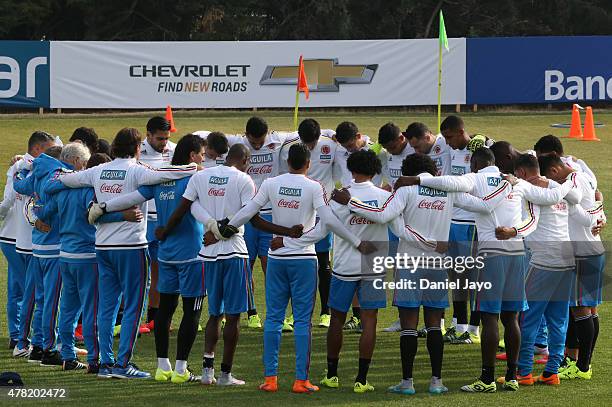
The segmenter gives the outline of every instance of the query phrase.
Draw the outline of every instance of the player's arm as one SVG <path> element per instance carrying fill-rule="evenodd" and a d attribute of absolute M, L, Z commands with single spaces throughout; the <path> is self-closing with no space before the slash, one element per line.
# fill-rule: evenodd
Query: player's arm
<path fill-rule="evenodd" d="M 250 223 L 255 227 L 260 230 L 276 235 L 283 236 L 297 236 L 301 235 L 303 227 L 301 228 L 297 225 L 291 228 L 286 227 L 275 224 L 264 219 L 257 213 L 251 218 Z"/>
<path fill-rule="evenodd" d="M 361 240 L 352 233 L 346 227 L 336 216 L 327 202 L 324 189 L 320 183 L 316 183 L 316 186 L 314 183 L 312 188 L 313 198 L 313 207 L 316 211 L 319 218 L 319 222 L 322 222 L 328 229 L 356 247 L 360 246 Z"/>
<path fill-rule="evenodd" d="M 526 218 L 522 220 L 520 224 L 510 227 L 501 226 L 496 228 L 496 236 L 499 240 L 503 240 L 514 237 L 525 237 L 532 233 L 537 227 L 540 210 L 539 206 L 527 201 L 523 200 L 525 207 Z"/>
<path fill-rule="evenodd" d="M 549 206 L 559 203 L 568 194 L 575 184 L 571 178 L 567 180 L 557 188 L 544 188 L 534 185 L 525 181 L 521 181 L 515 188 L 525 199 L 537 205 Z"/>
<path fill-rule="evenodd" d="M 60 172 L 58 179 L 61 183 L 70 188 L 89 187 L 94 185 L 94 176 L 99 170 L 94 167 L 86 170 L 74 172 Z"/>
<path fill-rule="evenodd" d="M 250 221 L 269 200 L 268 187 L 269 183 L 269 179 L 265 179 L 254 197 L 244 206 L 230 219 L 229 224 L 234 227 L 237 228 Z"/>
<path fill-rule="evenodd" d="M 418 184 L 427 187 L 449 192 L 465 192 L 470 193 L 474 190 L 476 185 L 475 180 L 475 174 L 470 173 L 465 175 L 457 176 L 447 175 L 432 177 L 416 177 L 418 180 Z"/>
<path fill-rule="evenodd" d="M 214 219 L 209 213 L 198 201 L 194 201 L 190 207 L 190 211 L 192 215 L 196 220 L 204 225 L 208 225 L 209 222 Z"/>
<path fill-rule="evenodd" d="M 404 211 L 409 200 L 408 196 L 409 190 L 404 188 L 394 192 L 380 208 L 376 206 L 369 205 L 364 203 L 355 197 L 352 197 L 348 203 L 348 207 L 351 211 L 360 215 L 371 221 L 382 224 L 387 223 L 396 218 Z"/>
<path fill-rule="evenodd" d="M 136 177 L 136 181 L 138 185 L 153 185 L 173 180 L 180 179 L 193 175 L 197 172 L 197 164 L 191 162 L 190 164 L 177 166 L 171 166 L 157 169 L 153 169 L 142 166 L 136 167 L 139 168 L 135 171 Z"/>
<path fill-rule="evenodd" d="M 58 204 L 56 196 L 49 196 L 44 205 L 36 206 L 35 213 L 38 218 L 46 224 L 50 224 L 53 217 L 57 216 L 58 210 Z"/>
<path fill-rule="evenodd" d="M 285 142 L 281 147 L 281 149 L 279 153 L 279 162 L 278 171 L 279 175 L 283 174 L 288 173 L 288 163 L 287 161 L 289 148 L 291 144 L 287 142 Z"/>
<path fill-rule="evenodd" d="M 13 181 L 13 185 L 14 191 L 22 195 L 29 196 L 34 195 L 34 185 L 33 185 L 35 177 L 32 176 L 28 177 L 29 170 L 23 170 L 15 174 Z"/>
<path fill-rule="evenodd" d="M 12 207 L 14 203 L 16 195 L 15 191 L 13 187 L 13 175 L 8 175 L 4 190 L 3 199 L 0 205 L 0 219 L 3 219 Z"/>
<path fill-rule="evenodd" d="M 149 200 L 154 198 L 154 187 L 150 186 L 143 186 L 134 191 L 117 197 L 106 201 L 106 208 L 108 212 L 120 211 L 134 206 L 140 205 L 145 202 Z"/>
<path fill-rule="evenodd" d="M 494 195 L 490 194 L 483 198 L 479 198 L 467 193 L 453 193 L 453 204 L 462 209 L 475 213 L 491 213 L 500 203 L 504 201 L 512 188 L 508 188 L 504 191 Z"/>
<path fill-rule="evenodd" d="M 399 216 L 389 223 L 389 226 L 393 234 L 400 239 L 410 243 L 414 243 L 424 250 L 435 250 L 437 246 L 437 242 L 435 241 L 428 240 L 422 235 L 409 225 L 404 224 L 403 217 Z"/>
<path fill-rule="evenodd" d="M 603 202 L 597 201 L 592 208 L 586 210 L 580 205 L 569 205 L 569 216 L 571 217 L 585 227 L 592 227 L 596 225 L 601 221 L 605 222 L 605 216 L 603 208 L 604 208 Z"/>

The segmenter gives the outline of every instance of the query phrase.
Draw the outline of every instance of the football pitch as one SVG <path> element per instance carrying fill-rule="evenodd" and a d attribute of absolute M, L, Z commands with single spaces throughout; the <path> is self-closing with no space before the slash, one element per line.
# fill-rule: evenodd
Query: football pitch
<path fill-rule="evenodd" d="M 0 255 L 0 371 L 15 371 L 21 375 L 27 387 L 44 388 L 66 388 L 68 398 L 59 402 L 92 403 L 97 406 L 108 405 L 249 405 L 315 404 L 328 405 L 400 405 L 410 403 L 426 406 L 491 406 L 586 405 L 595 402 L 599 405 L 612 405 L 612 388 L 607 379 L 612 377 L 612 306 L 605 302 L 599 309 L 601 329 L 593 359 L 593 379 L 589 381 L 563 381 L 560 387 L 536 386 L 511 393 L 500 390 L 495 394 L 464 394 L 459 389 L 462 385 L 470 383 L 480 374 L 480 345 L 446 345 L 442 375 L 450 393 L 440 396 L 432 396 L 426 391 L 431 374 L 425 341 L 420 339 L 414 370 L 416 395 L 404 396 L 386 393 L 386 388 L 401 379 L 401 363 L 399 353 L 399 334 L 381 331 L 396 319 L 397 311 L 390 305 L 379 313 L 377 344 L 367 380 L 376 387 L 375 393 L 353 394 L 352 385 L 357 371 L 359 334 L 345 333 L 339 368 L 341 388 L 334 390 L 323 388 L 313 395 L 297 395 L 290 392 L 294 376 L 293 334 L 283 334 L 279 362 L 279 392 L 275 394 L 264 393 L 256 389 L 263 377 L 262 352 L 262 330 L 248 330 L 244 319 L 232 373 L 248 383 L 238 388 L 205 387 L 198 384 L 177 385 L 153 381 L 101 379 L 78 372 L 63 372 L 56 368 L 42 367 L 12 358 L 8 346 L 5 309 L 6 299 L 6 260 Z M 83 126 L 95 128 L 99 136 L 111 141 L 117 131 L 124 127 L 137 127 L 144 136 L 146 122 L 153 112 L 134 114 L 24 115 L 3 115 L 0 120 L 0 169 L 5 175 L 11 156 L 25 152 L 28 137 L 35 130 L 44 130 L 60 136 L 65 143 L 75 128 Z M 481 133 L 497 140 L 507 140 L 521 150 L 532 148 L 537 139 L 546 134 L 565 135 L 569 129 L 550 128 L 551 123 L 569 123 L 570 111 L 563 113 L 535 112 L 462 114 L 468 133 Z M 612 111 L 595 111 L 595 121 L 607 125 L 596 130 L 601 142 L 583 142 L 563 138 L 565 152 L 585 160 L 597 176 L 599 187 L 607 201 L 612 200 Z M 434 113 L 368 112 L 301 113 L 300 118 L 312 117 L 318 120 L 323 128 L 334 128 L 343 120 L 353 121 L 362 133 L 376 139 L 379 127 L 392 120 L 403 129 L 412 121 L 422 121 L 432 128 L 436 126 Z M 175 112 L 174 116 L 178 132 L 171 137 L 176 142 L 183 134 L 198 130 L 218 130 L 229 134 L 243 133 L 246 120 L 254 114 L 248 111 L 234 112 L 209 111 L 205 112 Z M 316 385 L 326 369 L 326 330 L 318 327 L 318 297 L 313 332 L 311 379 Z M 153 372 L 157 368 L 153 333 L 142 336 L 138 341 L 133 360 L 142 370 Z M 292 113 L 287 111 L 262 111 L 255 113 L 267 119 L 270 129 L 292 130 Z M 203 351 L 203 331 L 198 336 L 190 357 L 190 367 L 195 373 L 200 374 Z M 256 284 L 256 305 L 264 318 L 263 274 L 258 262 L 254 272 Z M 181 315 L 180 304 L 173 320 L 169 356 L 174 363 L 177 331 Z M 1 394 L 0 405 L 53 404 L 58 400 L 12 400 Z M 215 366 L 219 372 L 223 345 L 220 340 Z M 498 361 L 496 374 L 503 375 L 506 364 Z M 606 241 L 612 236 L 612 228 L 608 227 L 602 234 Z M 206 307 L 202 313 L 201 325 L 206 324 L 207 314 Z M 451 310 L 447 310 L 447 326 L 450 321 Z M 543 367 L 535 365 L 534 372 L 539 373 Z M 0 182 L 3 189 L 6 178 L 2 176 Z"/>

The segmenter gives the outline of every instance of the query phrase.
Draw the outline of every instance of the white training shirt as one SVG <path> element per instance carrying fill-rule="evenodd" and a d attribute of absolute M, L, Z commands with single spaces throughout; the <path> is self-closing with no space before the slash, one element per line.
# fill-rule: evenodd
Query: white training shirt
<path fill-rule="evenodd" d="M 338 154 L 341 160 L 340 168 L 342 169 L 341 183 L 343 187 L 353 184 L 353 178 L 351 173 L 347 167 L 347 162 L 348 158 L 351 153 L 348 150 L 338 143 Z M 364 146 L 360 150 L 364 151 L 368 151 L 373 147 L 375 143 L 366 135 L 362 135 L 362 140 L 365 141 Z M 372 182 L 375 185 L 380 187 L 383 183 L 383 179 L 385 179 L 384 172 L 381 171 L 381 174 L 378 174 L 373 177 Z M 384 165 L 382 161 L 387 159 L 382 153 L 377 155 L 381 161 L 381 165 Z"/>
<path fill-rule="evenodd" d="M 308 173 L 308 177 L 321 183 L 324 189 L 327 200 L 335 186 L 335 182 L 342 182 L 343 170 L 343 160 L 341 151 L 339 149 L 340 145 L 332 139 L 333 131 L 329 130 L 324 130 L 321 135 L 315 147 L 311 150 L 310 165 Z M 287 161 L 290 147 L 294 144 L 301 142 L 296 132 L 294 137 L 287 140 L 282 146 L 280 162 L 281 160 L 280 173 L 283 174 L 288 173 L 288 165 Z M 351 180 L 345 180 L 347 183 Z"/>
<path fill-rule="evenodd" d="M 569 232 L 574 248 L 576 258 L 598 255 L 602 254 L 605 250 L 601 241 L 601 235 L 593 236 L 590 226 L 586 227 L 575 217 L 569 216 Z M 571 174 L 569 178 L 574 181 L 575 188 L 578 194 L 578 204 L 585 210 L 590 210 L 596 206 L 595 193 L 596 189 L 596 185 L 592 178 L 585 173 L 576 171 Z M 603 215 L 603 210 L 599 212 Z"/>
<path fill-rule="evenodd" d="M 33 226 L 28 221 L 25 216 L 25 206 L 31 197 L 22 195 L 15 192 L 15 201 L 14 205 L 15 217 L 16 243 L 16 252 L 24 254 L 32 254 L 32 234 Z M 26 153 L 23 158 L 14 165 L 14 175 L 25 169 L 31 170 L 34 157 L 27 153 Z M 31 171 L 30 173 L 26 176 L 31 176 Z"/>
<path fill-rule="evenodd" d="M 424 256 L 431 259 L 444 257 L 435 250 L 437 241 L 447 241 L 449 233 L 453 206 L 459 194 L 445 192 L 421 185 L 402 187 L 395 191 L 379 209 L 366 204 L 353 196 L 349 202 L 350 210 L 372 220 L 383 223 L 390 221 L 398 216 L 403 215 L 403 221 L 405 228 L 421 242 L 426 245 L 427 249 L 401 239 L 398 252 L 413 257 Z M 421 181 L 435 177 L 427 173 L 419 174 Z M 428 268 L 435 269 L 442 269 L 441 262 L 435 263 Z"/>
<path fill-rule="evenodd" d="M 18 205 L 16 202 L 16 192 L 13 188 L 13 180 L 19 161 L 18 161 L 8 168 L 2 203 L 0 203 L 0 213 L 2 213 L 4 217 L 4 221 L 0 227 L 0 242 L 15 245 L 17 236 L 17 225 L 19 213 Z"/>
<path fill-rule="evenodd" d="M 193 202 L 197 201 L 213 219 L 221 220 L 225 218 L 230 219 L 254 197 L 256 188 L 250 177 L 244 173 L 233 167 L 223 165 L 203 170 L 191 177 L 184 193 L 183 197 Z M 248 253 L 244 238 L 244 227 L 240 226 L 238 233 L 234 234 L 230 239 L 220 241 L 212 245 L 207 246 L 203 245 L 198 255 L 205 261 L 213 261 L 232 258 L 248 258 Z"/>
<path fill-rule="evenodd" d="M 156 169 L 151 169 L 139 163 L 133 158 L 117 158 L 112 161 L 83 171 L 66 173 L 61 175 L 60 181 L 70 187 L 93 187 L 98 202 L 103 202 L 134 191 L 140 186 L 158 184 L 162 182 L 178 179 L 195 174 L 197 168 L 196 164 Z M 115 222 L 98 224 L 96 232 L 96 250 L 122 250 L 143 248 L 147 247 L 146 231 L 147 227 L 147 222 Z M 146 202 L 140 205 L 141 212 L 146 213 Z"/>
<path fill-rule="evenodd" d="M 397 179 L 402 176 L 401 168 L 404 159 L 408 156 L 415 153 L 415 151 L 409 143 L 406 143 L 405 147 L 400 154 L 396 155 L 391 154 L 385 149 L 380 155 L 385 157 L 383 161 L 383 173 L 389 184 L 393 186 Z"/>
<path fill-rule="evenodd" d="M 451 158 L 450 165 L 451 163 L 450 175 L 454 175 L 458 176 L 471 173 L 471 166 L 470 168 L 472 152 L 466 147 L 460 150 L 451 148 L 450 153 Z M 474 213 L 463 209 L 455 205 L 453 212 L 452 223 L 459 224 L 467 224 L 471 225 L 475 224 L 475 217 Z"/>
<path fill-rule="evenodd" d="M 447 144 L 445 138 L 440 134 L 438 134 L 434 143 L 431 149 L 428 154 L 430 158 L 434 161 L 438 170 L 437 175 L 451 175 L 451 152 L 452 148 Z"/>
<path fill-rule="evenodd" d="M 315 226 L 316 212 L 318 208 L 326 205 L 325 193 L 320 183 L 303 175 L 287 173 L 264 181 L 253 199 L 256 204 L 262 207 L 270 202 L 272 209 L 272 222 L 278 225 L 288 227 L 301 224 L 306 232 Z M 274 251 L 269 250 L 268 254 L 270 258 L 284 259 L 288 260 L 303 258 L 309 259 L 316 258 L 314 243 L 305 247 L 299 248 L 284 247 Z"/>
<path fill-rule="evenodd" d="M 278 132 L 274 131 L 267 134 L 263 146 L 259 149 L 255 149 L 245 136 L 238 135 L 228 136 L 229 145 L 238 144 L 243 144 L 248 148 L 251 154 L 249 161 L 249 166 L 246 173 L 253 181 L 256 187 L 259 188 L 265 179 L 277 176 L 279 174 L 281 149 L 283 144 L 290 135 L 290 133 Z M 259 212 L 262 214 L 269 214 L 271 209 L 268 205 Z"/>
<path fill-rule="evenodd" d="M 170 141 L 168 141 L 163 152 L 161 153 L 152 148 L 147 139 L 146 139 L 141 143 L 141 147 L 139 161 L 144 164 L 145 164 L 154 169 L 170 166 L 176 145 L 176 144 Z M 156 221 L 157 219 L 157 214 L 155 204 L 155 200 L 153 198 L 147 202 L 147 215 L 149 220 Z"/>

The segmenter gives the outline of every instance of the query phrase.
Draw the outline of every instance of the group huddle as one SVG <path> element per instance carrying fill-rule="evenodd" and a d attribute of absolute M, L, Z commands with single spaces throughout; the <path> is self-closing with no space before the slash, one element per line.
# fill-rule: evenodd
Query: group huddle
<path fill-rule="evenodd" d="M 387 306 L 387 289 L 391 289 L 399 320 L 384 330 L 400 332 L 401 380 L 387 391 L 407 395 L 414 394 L 413 371 L 418 336 L 426 336 L 432 374 L 428 389 L 433 395 L 448 392 L 442 381 L 444 343 L 482 345 L 482 372 L 477 380 L 460 388 L 467 392 L 517 391 L 520 385 L 559 385 L 562 379 L 591 379 L 591 359 L 599 330 L 597 306 L 601 303 L 605 253 L 599 234 L 606 223 L 596 177 L 583 160 L 565 155 L 560 140 L 550 134 L 539 139 L 531 152 L 520 153 L 509 143 L 467 133 L 462 119 L 451 115 L 442 122 L 437 136 L 421 123 L 411 123 L 403 133 L 393 122 L 380 127 L 377 143 L 361 133 L 353 122 L 341 122 L 335 130 L 322 130 L 315 119 L 302 120 L 296 132 L 271 132 L 262 117 L 249 118 L 243 136 L 198 130 L 184 136 L 175 144 L 169 141 L 170 123 L 160 116 L 148 120 L 145 140 L 136 128 L 122 128 L 109 146 L 90 129 L 77 128 L 67 144 L 41 130 L 30 136 L 26 154 L 13 158 L 0 208 L 0 245 L 9 265 L 7 315 L 13 356 L 46 366 L 61 366 L 63 370 L 84 370 L 101 378 L 142 379 L 236 386 L 246 383 L 232 374 L 233 357 L 238 344 L 241 314 L 247 314 L 249 328 L 263 328 L 254 301 L 253 268 L 259 257 L 264 274 L 266 314 L 263 326 L 264 391 L 277 392 L 278 358 L 282 331 L 293 331 L 295 343 L 295 381 L 291 391 L 306 394 L 320 389 L 309 380 L 312 318 L 318 291 L 321 311 L 318 325 L 327 328 L 327 370 L 319 385 L 331 388 L 340 387 L 338 368 L 344 330 L 360 330 L 358 371 L 352 387 L 357 394 L 375 390 L 366 378 L 376 343 L 377 311 Z M 154 330 L 158 367 L 153 375 L 138 368 L 131 360 L 139 334 Z M 205 327 L 202 375 L 192 372 L 186 364 L 199 329 L 200 314 L 206 297 L 209 317 Z M 174 368 L 168 356 L 170 324 L 181 296 L 183 305 Z M 532 377 L 534 353 L 543 354 L 544 373 Z M 224 345 L 219 375 L 214 368 L 216 345 L 222 335 Z M 506 374 L 496 379 L 494 370 L 496 358 L 507 360 Z M 446 328 L 444 319 L 450 296 L 453 304 L 452 325 Z M 117 355 L 113 350 L 114 335 L 120 334 Z M 504 337 L 499 341 L 498 320 L 503 323 Z M 418 330 L 421 306 L 425 328 Z M 81 335 L 86 349 L 74 347 Z"/>

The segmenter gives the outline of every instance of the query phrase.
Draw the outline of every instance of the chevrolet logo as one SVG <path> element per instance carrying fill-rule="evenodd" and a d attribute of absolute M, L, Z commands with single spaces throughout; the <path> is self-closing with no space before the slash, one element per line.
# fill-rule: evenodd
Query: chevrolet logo
<path fill-rule="evenodd" d="M 310 91 L 331 92 L 339 92 L 339 84 L 370 84 L 375 73 L 379 64 L 359 65 L 339 65 L 337 59 L 312 59 L 303 61 Z M 266 68 L 260 81 L 260 85 L 297 85 L 297 76 L 298 66 L 277 66 L 269 65 Z"/>

